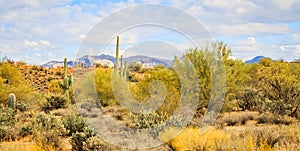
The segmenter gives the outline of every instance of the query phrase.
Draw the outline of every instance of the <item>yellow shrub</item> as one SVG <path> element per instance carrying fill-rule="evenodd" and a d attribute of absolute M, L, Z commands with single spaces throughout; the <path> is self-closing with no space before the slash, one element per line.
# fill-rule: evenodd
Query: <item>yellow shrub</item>
<path fill-rule="evenodd" d="M 165 141 L 169 139 L 173 135 L 179 132 L 180 132 L 175 138 L 171 139 L 169 142 L 172 147 L 176 150 L 180 151 L 187 150 L 211 150 L 226 149 L 229 142 L 229 137 L 224 131 L 213 128 L 208 129 L 205 133 L 201 134 L 201 132 L 199 128 L 186 128 L 183 130 L 181 132 L 178 129 L 174 128 L 169 128 L 164 132 L 160 134 L 160 138 Z"/>

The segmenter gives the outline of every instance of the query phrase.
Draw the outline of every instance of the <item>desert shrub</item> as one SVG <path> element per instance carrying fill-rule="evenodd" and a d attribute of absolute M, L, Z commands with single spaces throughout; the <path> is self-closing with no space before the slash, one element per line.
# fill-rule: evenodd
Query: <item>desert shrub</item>
<path fill-rule="evenodd" d="M 24 123 L 23 125 L 22 123 L 21 129 L 20 127 L 18 135 L 21 137 L 25 137 L 32 134 L 32 132 L 33 132 L 31 123 Z"/>
<path fill-rule="evenodd" d="M 236 113 L 231 113 L 231 114 L 222 118 L 222 119 L 226 124 L 227 125 L 229 126 L 233 126 L 241 122 L 241 118 L 240 114 Z"/>
<path fill-rule="evenodd" d="M 257 104 L 258 106 L 258 101 L 260 98 L 258 97 L 259 93 L 258 90 L 257 90 L 253 88 L 248 88 L 244 89 L 242 93 L 241 93 L 237 96 L 238 100 L 238 104 L 240 108 L 244 111 L 246 110 L 250 110 L 251 111 L 256 110 Z"/>
<path fill-rule="evenodd" d="M 0 104 L 0 126 L 14 126 L 16 121 L 15 116 L 16 115 L 15 111 L 10 108 L 6 108 L 2 105 L 4 104 Z"/>
<path fill-rule="evenodd" d="M 264 113 L 262 114 L 256 118 L 257 123 L 260 124 L 282 124 L 287 125 L 292 124 L 295 120 L 296 122 L 296 119 L 288 116 L 282 116 L 276 115 L 269 113 Z"/>
<path fill-rule="evenodd" d="M 161 124 L 167 120 L 168 119 L 168 115 L 166 113 L 162 114 L 161 115 L 155 112 L 149 112 L 151 113 L 147 113 L 141 114 L 143 113 L 136 114 L 132 114 L 131 116 L 134 122 L 135 126 L 135 128 L 139 129 L 143 129 L 157 126 Z"/>
<path fill-rule="evenodd" d="M 43 104 L 42 109 L 47 112 L 54 109 L 65 108 L 67 107 L 67 100 L 64 96 L 58 95 L 52 95 L 46 98 L 47 101 Z"/>
<path fill-rule="evenodd" d="M 84 121 L 81 116 L 72 114 L 68 114 L 70 115 L 66 115 L 62 120 L 62 122 L 64 126 L 65 127 L 67 132 L 66 133 L 67 136 L 71 136 L 73 133 L 80 132 L 84 132 L 85 127 L 87 127 L 87 125 Z"/>
<path fill-rule="evenodd" d="M 65 130 L 59 119 L 54 116 L 50 115 L 46 115 L 46 114 L 41 113 L 37 115 L 36 115 L 32 124 L 33 136 L 33 141 L 39 146 L 46 150 L 49 150 L 54 148 L 57 149 L 61 148 L 60 143 L 61 142 L 60 137 L 61 135 L 62 137 L 65 132 Z"/>
<path fill-rule="evenodd" d="M 110 150 L 117 150 L 117 148 L 113 146 L 109 145 L 105 143 L 99 138 L 95 136 L 93 136 L 87 139 L 85 144 L 83 146 L 83 150 L 86 151 L 102 150 L 104 151 L 105 149 L 105 151 Z"/>
<path fill-rule="evenodd" d="M 160 134 L 160 139 L 161 139 L 165 141 L 171 140 L 168 142 L 172 149 L 177 150 L 226 150 L 230 137 L 225 133 L 221 130 L 217 130 L 213 128 L 211 128 L 206 131 L 202 134 L 201 133 L 201 129 L 197 128 L 185 128 L 183 131 L 177 130 L 173 128 L 170 128 Z M 170 138 L 170 136 L 175 136 L 173 135 L 177 133 L 180 133 L 174 138 Z"/>
<path fill-rule="evenodd" d="M 4 126 L 0 127 L 0 141 L 14 141 L 16 140 L 18 135 L 17 133 L 17 129 L 14 127 L 7 126 Z"/>
<path fill-rule="evenodd" d="M 72 138 L 71 136 L 71 140 L 70 142 L 72 146 L 72 150 L 77 151 L 84 151 L 85 145 L 88 139 L 92 137 L 96 136 L 95 132 L 91 129 L 87 127 L 85 127 L 83 132 L 79 132 L 73 133 Z"/>
<path fill-rule="evenodd" d="M 26 81 L 22 75 L 21 71 L 16 68 L 13 64 L 7 63 L 1 63 L 0 66 L 0 103 L 7 104 L 7 100 L 9 93 L 13 92 L 16 96 L 18 104 L 24 103 L 33 104 L 37 102 L 40 98 L 33 90 L 33 89 L 28 86 Z"/>
<path fill-rule="evenodd" d="M 294 142 L 291 142 L 286 139 L 281 139 L 279 142 L 274 145 L 274 150 L 279 151 L 299 151 L 300 149 L 299 142 L 298 144 Z"/>
<path fill-rule="evenodd" d="M 111 105 L 116 103 L 113 90 L 112 88 L 111 79 L 111 75 L 112 73 L 111 69 L 107 69 L 98 68 L 95 72 L 95 79 L 96 89 L 97 95 L 100 101 L 100 102 L 103 107 Z"/>

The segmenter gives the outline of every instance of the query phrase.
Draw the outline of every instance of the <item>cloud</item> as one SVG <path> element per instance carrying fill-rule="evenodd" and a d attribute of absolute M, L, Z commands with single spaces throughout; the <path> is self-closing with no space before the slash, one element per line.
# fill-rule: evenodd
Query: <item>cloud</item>
<path fill-rule="evenodd" d="M 51 46 L 51 43 L 49 41 L 45 40 L 40 40 L 40 44 L 47 46 Z"/>
<path fill-rule="evenodd" d="M 257 40 L 253 37 L 248 37 L 248 39 L 250 42 L 250 43 L 254 44 L 256 41 Z"/>
<path fill-rule="evenodd" d="M 299 9 L 300 11 L 300 0 L 294 0 L 287 1 L 283 0 L 251 0 L 247 1 L 235 0 L 226 1 L 218 0 L 169 0 L 152 2 L 148 0 L 122 2 L 124 1 L 100 1 L 94 2 L 89 0 L 81 2 L 66 0 L 54 0 L 50 1 L 36 0 L 15 1 L 5 0 L 0 0 L 0 51 L 15 56 L 15 58 L 21 58 L 26 55 L 33 56 L 31 50 L 39 50 L 41 57 L 34 57 L 28 60 L 31 62 L 42 62 L 54 58 L 59 58 L 62 54 L 69 58 L 73 57 L 80 44 L 94 25 L 110 14 L 119 10 L 138 3 L 157 3 L 170 5 L 189 13 L 203 23 L 205 28 L 215 37 L 229 43 L 237 57 L 246 58 L 251 55 L 267 52 L 266 55 L 270 54 L 275 57 L 282 56 L 289 58 L 287 54 L 297 56 L 298 49 L 297 45 L 300 41 L 299 34 L 295 33 L 295 29 L 291 29 L 290 23 L 296 23 L 296 29 L 300 27 L 298 23 L 300 20 Z M 178 36 L 173 35 L 168 32 L 159 32 L 159 30 L 144 30 L 138 31 L 131 30 L 127 33 L 122 33 L 122 41 L 125 48 L 147 39 L 146 36 L 155 36 L 160 38 L 154 40 L 163 40 L 169 42 L 178 48 L 185 49 L 192 46 L 184 41 L 180 41 L 173 38 Z M 149 12 L 142 10 L 137 14 L 121 14 L 126 18 L 141 18 L 144 16 L 160 18 L 166 22 L 170 22 L 173 16 L 168 14 L 161 13 L 161 15 L 151 16 L 153 12 Z M 180 20 L 178 24 L 187 27 L 189 33 L 193 34 L 200 30 L 205 30 L 195 26 L 192 22 Z M 116 24 L 121 22 L 117 20 L 110 20 Z M 179 21 L 183 16 L 175 16 Z M 231 42 L 230 39 L 235 39 L 235 42 Z M 272 50 L 277 52 L 272 55 Z M 115 30 L 112 26 L 109 30 Z M 267 41 L 270 36 L 272 40 Z M 285 46 L 292 46 L 290 49 Z M 285 49 L 284 53 L 280 48 Z"/>
<path fill-rule="evenodd" d="M 37 42 L 33 41 L 24 40 L 24 44 L 25 46 L 34 47 L 38 47 L 39 45 Z"/>

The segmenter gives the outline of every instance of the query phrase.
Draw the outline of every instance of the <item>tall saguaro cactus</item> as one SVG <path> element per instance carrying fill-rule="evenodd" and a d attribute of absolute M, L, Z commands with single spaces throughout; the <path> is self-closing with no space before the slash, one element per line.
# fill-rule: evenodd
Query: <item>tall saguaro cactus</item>
<path fill-rule="evenodd" d="M 127 77 L 126 72 L 127 74 L 127 67 L 126 60 L 123 67 L 123 55 L 121 55 L 121 62 L 120 71 L 118 71 L 119 69 L 119 65 L 118 67 L 119 63 L 118 61 L 119 57 L 118 59 L 119 55 L 118 57 L 119 53 L 119 36 L 117 36 L 116 51 L 116 60 L 115 65 L 114 67 L 117 72 L 118 73 L 119 73 L 122 78 L 126 78 Z"/>
<path fill-rule="evenodd" d="M 73 79 L 72 75 L 71 74 L 69 78 L 67 75 L 67 58 L 65 58 L 64 61 L 64 69 L 63 78 L 63 82 L 62 84 L 59 80 L 59 86 L 63 91 L 68 101 L 68 103 L 70 102 L 69 91 L 69 90 L 72 85 Z"/>
<path fill-rule="evenodd" d="M 14 110 L 15 112 L 16 110 L 16 105 L 17 101 L 16 103 L 16 97 L 14 93 L 10 93 L 8 97 L 8 107 Z"/>

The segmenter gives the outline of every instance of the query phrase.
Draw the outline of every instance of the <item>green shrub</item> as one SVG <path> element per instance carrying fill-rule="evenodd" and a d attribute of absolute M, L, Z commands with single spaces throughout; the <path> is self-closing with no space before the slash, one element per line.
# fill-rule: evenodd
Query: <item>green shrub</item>
<path fill-rule="evenodd" d="M 106 151 L 109 150 L 115 150 L 115 148 L 113 148 L 113 147 L 106 144 L 99 138 L 95 136 L 91 137 L 86 140 L 86 142 L 83 147 L 83 150 L 89 151 L 100 150 Z"/>
<path fill-rule="evenodd" d="M 159 115 L 159 114 L 155 112 L 150 112 L 152 113 L 138 114 L 132 114 L 131 117 L 132 117 L 134 122 L 135 128 L 140 129 L 144 129 L 152 127 L 154 127 L 161 124 L 167 120 L 168 119 L 168 115 L 167 114 L 163 114 Z"/>
<path fill-rule="evenodd" d="M 80 132 L 84 132 L 85 127 L 87 127 L 87 125 L 84 121 L 81 116 L 72 114 L 68 114 L 70 115 L 65 116 L 62 121 L 63 124 L 66 129 L 67 132 L 66 133 L 67 136 L 71 136 L 73 133 Z"/>
<path fill-rule="evenodd" d="M 222 118 L 222 119 L 226 124 L 228 126 L 232 126 L 236 125 L 241 122 L 241 116 L 237 113 L 233 113 L 229 115 Z"/>
<path fill-rule="evenodd" d="M 39 146 L 46 150 L 49 150 L 54 148 L 57 149 L 61 148 L 60 145 L 61 139 L 60 141 L 60 136 L 64 136 L 63 135 L 65 132 L 65 130 L 61 122 L 57 117 L 51 115 L 47 115 L 42 113 L 36 116 L 32 124 L 33 136 L 33 141 Z"/>
<path fill-rule="evenodd" d="M 0 128 L 0 141 L 15 141 L 17 137 L 17 131 L 15 127 L 5 126 L 1 127 Z"/>
<path fill-rule="evenodd" d="M 54 109 L 65 108 L 67 107 L 67 100 L 64 96 L 58 95 L 51 95 L 51 96 L 46 98 L 47 102 L 44 103 L 42 107 L 42 111 L 43 110 L 47 112 Z"/>
<path fill-rule="evenodd" d="M 15 113 L 16 114 L 14 110 L 10 108 L 6 108 L 2 105 L 4 104 L 0 104 L 0 127 L 3 126 L 14 126 L 16 121 L 15 117 Z"/>
<path fill-rule="evenodd" d="M 25 137 L 32 134 L 33 130 L 32 129 L 31 124 L 27 123 L 28 124 L 23 124 L 20 129 L 19 132 L 18 136 L 19 135 L 21 137 Z"/>
<path fill-rule="evenodd" d="M 84 151 L 84 146 L 86 143 L 88 139 L 88 138 L 92 137 L 96 135 L 95 132 L 87 127 L 85 127 L 83 132 L 79 132 L 73 133 L 72 137 L 70 142 L 72 146 L 72 150 L 77 151 Z"/>

